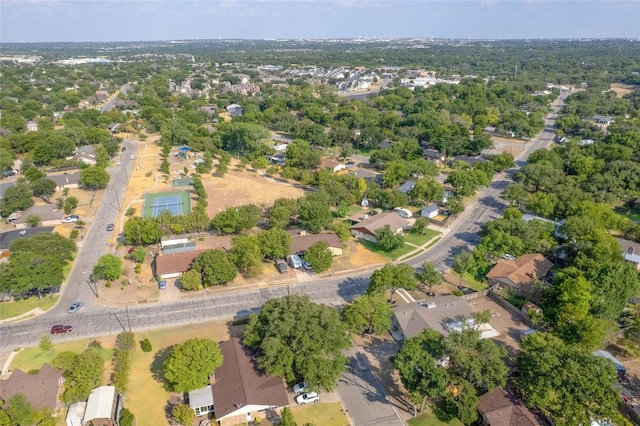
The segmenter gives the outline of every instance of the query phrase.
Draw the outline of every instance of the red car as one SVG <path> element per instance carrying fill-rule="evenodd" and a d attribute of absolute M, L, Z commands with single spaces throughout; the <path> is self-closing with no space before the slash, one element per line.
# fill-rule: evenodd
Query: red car
<path fill-rule="evenodd" d="M 53 325 L 50 331 L 51 334 L 64 334 L 72 331 L 73 327 L 70 325 Z"/>

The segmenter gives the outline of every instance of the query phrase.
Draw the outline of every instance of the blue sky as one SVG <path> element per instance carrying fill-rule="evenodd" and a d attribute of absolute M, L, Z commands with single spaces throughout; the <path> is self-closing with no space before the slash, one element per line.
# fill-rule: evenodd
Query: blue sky
<path fill-rule="evenodd" d="M 0 0 L 0 38 L 1 42 L 120 41 L 234 38 L 251 39 L 278 38 L 356 38 L 417 37 L 491 39 L 554 38 L 640 38 L 640 0 L 597 0 L 593 1 L 523 0 L 440 1 L 422 0 L 397 1 L 351 0 L 299 0 L 295 1 L 251 0 L 107 0 Z"/>

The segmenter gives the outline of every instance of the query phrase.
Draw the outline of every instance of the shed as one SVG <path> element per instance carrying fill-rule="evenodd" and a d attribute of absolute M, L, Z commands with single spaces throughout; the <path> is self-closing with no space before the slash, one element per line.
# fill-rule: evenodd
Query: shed
<path fill-rule="evenodd" d="M 439 213 L 439 206 L 435 204 L 432 204 L 425 207 L 421 210 L 421 216 L 430 219 L 436 217 Z"/>
<path fill-rule="evenodd" d="M 69 406 L 66 418 L 65 417 L 66 426 L 81 426 L 84 415 L 86 408 L 86 401 L 82 401 L 73 404 Z"/>
<path fill-rule="evenodd" d="M 160 244 L 162 249 L 163 249 L 167 246 L 171 246 L 181 244 L 185 244 L 189 242 L 189 235 L 187 234 L 182 234 L 180 235 L 173 235 L 165 237 L 162 237 L 161 240 Z"/>

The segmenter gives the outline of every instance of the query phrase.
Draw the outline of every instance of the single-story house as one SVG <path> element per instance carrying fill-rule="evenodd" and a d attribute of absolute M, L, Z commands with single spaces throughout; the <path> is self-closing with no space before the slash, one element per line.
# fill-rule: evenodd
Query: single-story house
<path fill-rule="evenodd" d="M 536 279 L 542 280 L 551 270 L 554 265 L 540 253 L 528 254 L 520 256 L 514 260 L 500 259 L 494 267 L 489 272 L 486 277 L 491 285 L 506 285 L 510 287 L 518 293 L 527 295 L 532 293 L 533 289 L 533 284 Z"/>
<path fill-rule="evenodd" d="M 384 175 L 382 174 L 376 173 L 368 169 L 364 168 L 357 168 L 350 171 L 350 174 L 359 178 L 362 178 L 368 181 L 379 183 L 382 183 Z"/>
<path fill-rule="evenodd" d="M 12 225 L 13 223 L 17 229 L 28 228 L 27 219 L 32 216 L 38 216 L 40 219 L 40 225 L 46 227 L 54 226 L 60 224 L 64 215 L 64 211 L 55 207 L 57 206 L 50 204 L 40 205 L 30 207 L 24 211 L 15 219 L 8 218 L 8 220 Z"/>
<path fill-rule="evenodd" d="M 35 410 L 49 409 L 56 413 L 62 406 L 60 398 L 65 380 L 63 376 L 63 371 L 55 369 L 48 364 L 46 362 L 37 373 L 33 375 L 26 373 L 19 369 L 14 370 L 8 379 L 0 381 L 0 400 L 7 401 L 16 394 L 22 394 L 33 407 Z"/>
<path fill-rule="evenodd" d="M 244 108 L 241 106 L 237 104 L 230 104 L 225 108 L 228 113 L 232 118 L 235 117 L 242 116 L 244 112 Z"/>
<path fill-rule="evenodd" d="M 214 412 L 214 407 L 213 394 L 211 389 L 211 385 L 206 386 L 206 387 L 193 390 L 188 393 L 188 399 L 190 408 L 194 411 L 196 416 L 206 415 Z"/>
<path fill-rule="evenodd" d="M 21 238 L 29 237 L 35 234 L 40 233 L 52 233 L 55 227 L 37 227 L 35 228 L 28 228 L 0 233 L 0 252 L 7 251 L 12 241 Z"/>
<path fill-rule="evenodd" d="M 107 126 L 107 130 L 111 132 L 112 133 L 116 133 L 119 129 L 121 125 L 121 123 L 111 123 Z"/>
<path fill-rule="evenodd" d="M 488 126 L 483 129 L 483 132 L 490 134 L 495 134 L 497 129 L 495 129 L 497 128 L 492 126 Z"/>
<path fill-rule="evenodd" d="M 86 404 L 84 416 L 82 420 L 82 425 L 101 426 L 117 426 L 119 417 L 120 408 L 120 402 L 114 386 L 101 386 L 91 390 Z"/>
<path fill-rule="evenodd" d="M 245 424 L 259 418 L 265 418 L 268 411 L 278 411 L 289 405 L 284 382 L 279 376 L 267 376 L 257 365 L 249 349 L 243 346 L 237 337 L 220 343 L 220 350 L 223 356 L 222 365 L 216 369 L 210 380 L 210 385 L 203 389 L 210 388 L 216 421 L 222 426 Z M 207 403 L 211 400 L 207 399 L 202 402 Z"/>
<path fill-rule="evenodd" d="M 335 173 L 341 170 L 343 170 L 347 168 L 345 164 L 340 163 L 338 160 L 331 158 L 325 158 L 323 159 L 322 159 L 318 167 L 318 169 L 330 169 Z"/>
<path fill-rule="evenodd" d="M 608 116 L 598 115 L 593 116 L 593 121 L 601 125 L 607 126 L 613 123 L 614 121 L 614 117 Z"/>
<path fill-rule="evenodd" d="M 422 209 L 421 211 L 421 215 L 422 217 L 430 219 L 436 217 L 439 213 L 439 206 L 436 204 L 430 204 Z"/>
<path fill-rule="evenodd" d="M 421 301 L 413 302 L 401 305 L 396 308 L 392 321 L 392 335 L 399 340 L 415 337 L 426 329 L 434 329 L 446 337 L 452 330 L 447 325 L 453 322 L 460 321 L 464 318 L 469 318 L 472 312 L 470 307 L 466 300 L 453 295 L 448 295 L 433 298 L 426 301 Z"/>
<path fill-rule="evenodd" d="M 595 356 L 600 357 L 608 359 L 614 363 L 619 379 L 623 379 L 625 377 L 627 369 L 620 361 L 609 352 L 604 350 L 598 350 L 591 353 Z"/>
<path fill-rule="evenodd" d="M 376 232 L 388 225 L 395 234 L 399 234 L 409 227 L 410 222 L 394 212 L 387 212 L 372 216 L 365 215 L 364 220 L 350 227 L 350 231 L 354 237 L 372 242 L 377 244 Z"/>
<path fill-rule="evenodd" d="M 96 164 L 95 151 L 93 146 L 88 145 L 86 146 L 82 146 L 77 148 L 72 158 L 73 158 L 91 166 Z"/>
<path fill-rule="evenodd" d="M 155 259 L 155 274 L 158 280 L 164 280 L 178 278 L 185 272 L 190 269 L 191 264 L 198 255 L 209 250 L 196 250 L 193 251 L 159 255 Z"/>
<path fill-rule="evenodd" d="M 36 122 L 32 121 L 28 121 L 26 124 L 26 130 L 27 132 L 38 131 L 38 125 Z"/>
<path fill-rule="evenodd" d="M 82 401 L 73 404 L 69 406 L 65 420 L 67 426 L 82 426 L 82 420 L 84 416 L 86 409 L 86 401 Z"/>
<path fill-rule="evenodd" d="M 480 417 L 479 422 L 481 426 L 539 426 L 543 424 L 536 417 L 525 405 L 512 394 L 500 387 L 496 387 L 493 391 L 486 393 L 480 397 L 480 401 L 476 407 Z"/>
<path fill-rule="evenodd" d="M 337 235 L 333 232 L 326 232 L 328 233 L 310 234 L 294 236 L 292 238 L 290 246 L 289 254 L 297 254 L 306 250 L 314 244 L 320 241 L 326 243 L 333 256 L 341 256 L 343 253 L 343 248 L 342 243 Z"/>
<path fill-rule="evenodd" d="M 477 156 L 473 157 L 464 155 L 454 157 L 451 161 L 451 165 L 454 165 L 459 162 L 462 162 L 469 166 L 473 167 L 475 165 L 479 163 L 485 163 L 490 161 L 481 156 Z"/>
<path fill-rule="evenodd" d="M 427 148 L 423 148 L 423 154 L 425 158 L 426 159 L 434 162 L 439 165 L 439 164 L 444 162 L 445 160 L 445 156 L 436 150 Z"/>
<path fill-rule="evenodd" d="M 412 180 L 408 180 L 398 187 L 398 191 L 404 194 L 406 194 L 410 191 L 415 187 L 416 181 Z"/>
<path fill-rule="evenodd" d="M 640 271 L 640 244 L 624 239 L 616 238 L 617 241 L 620 247 L 623 252 L 623 258 L 628 262 L 634 264 L 637 270 Z"/>
<path fill-rule="evenodd" d="M 72 172 L 70 173 L 66 172 L 62 174 L 51 175 L 47 175 L 46 178 L 51 180 L 55 182 L 58 187 L 62 189 L 67 188 L 78 188 L 80 184 L 80 172 Z"/>

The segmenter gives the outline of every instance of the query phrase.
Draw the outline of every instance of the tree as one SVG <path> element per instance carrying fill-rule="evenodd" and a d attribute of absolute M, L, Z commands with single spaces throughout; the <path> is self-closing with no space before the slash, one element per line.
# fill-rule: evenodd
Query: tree
<path fill-rule="evenodd" d="M 453 261 L 452 268 L 459 276 L 460 280 L 459 285 L 459 289 L 463 288 L 462 287 L 462 281 L 463 275 L 469 271 L 473 267 L 474 263 L 474 259 L 472 253 L 468 251 L 463 249 L 459 253 L 455 255 Z"/>
<path fill-rule="evenodd" d="M 480 400 L 476 390 L 472 384 L 465 380 L 460 378 L 455 378 L 449 386 L 450 391 L 446 394 L 444 399 L 446 410 L 457 417 L 464 425 L 471 425 L 478 419 L 478 413 L 476 407 Z"/>
<path fill-rule="evenodd" d="M 0 147 L 0 172 L 10 170 L 12 170 L 14 166 L 15 154 L 12 150 L 9 150 L 3 147 Z"/>
<path fill-rule="evenodd" d="M 451 215 L 455 216 L 463 212 L 465 208 L 460 198 L 456 196 L 451 198 L 447 201 L 447 209 Z"/>
<path fill-rule="evenodd" d="M 212 225 L 219 233 L 226 234 L 236 234 L 242 231 L 250 229 L 258 224 L 262 218 L 262 210 L 257 206 L 252 204 L 235 207 L 231 207 L 217 214 L 212 221 Z"/>
<path fill-rule="evenodd" d="M 346 361 L 342 351 L 350 346 L 345 324 L 341 321 L 338 311 L 330 306 L 312 303 L 307 296 L 292 295 L 267 301 L 259 313 L 251 316 L 243 338 L 243 343 L 252 349 L 259 350 L 258 363 L 269 374 L 277 375 L 292 383 L 303 378 L 307 381 L 312 389 L 321 389 L 330 390 L 334 388 L 337 380 L 344 370 Z"/>
<path fill-rule="evenodd" d="M 124 243 L 127 245 L 146 245 L 158 243 L 162 236 L 162 232 L 160 226 L 157 221 L 153 218 L 132 217 L 125 223 L 123 228 L 124 238 Z"/>
<path fill-rule="evenodd" d="M 134 426 L 134 422 L 135 418 L 133 414 L 128 409 L 124 408 L 120 411 L 119 424 L 121 426 Z"/>
<path fill-rule="evenodd" d="M 69 214 L 78 207 L 79 202 L 78 198 L 74 197 L 75 196 L 72 196 L 65 198 L 63 204 L 63 209 L 65 213 L 65 214 Z"/>
<path fill-rule="evenodd" d="M 53 344 L 50 337 L 47 335 L 43 335 L 41 339 L 40 338 L 39 348 L 44 352 L 48 352 L 52 350 L 53 348 Z"/>
<path fill-rule="evenodd" d="M 382 249 L 388 252 L 391 252 L 398 249 L 404 245 L 404 240 L 402 236 L 393 232 L 388 224 L 383 227 L 379 229 L 375 232 L 377 243 Z"/>
<path fill-rule="evenodd" d="M 65 402 L 70 403 L 74 401 L 86 400 L 91 390 L 101 384 L 104 368 L 104 361 L 99 352 L 94 349 L 90 348 L 79 354 L 72 354 L 66 358 L 68 365 L 64 365 L 65 384 L 61 399 Z"/>
<path fill-rule="evenodd" d="M 18 182 L 13 186 L 9 186 L 5 191 L 3 195 L 2 202 L 0 205 L 0 215 L 6 219 L 12 212 L 21 211 L 25 210 L 33 205 L 32 191 L 28 185 L 22 182 Z"/>
<path fill-rule="evenodd" d="M 289 408 L 290 407 L 286 407 L 281 411 L 280 416 L 280 425 L 283 426 L 297 426 L 296 422 L 292 412 Z"/>
<path fill-rule="evenodd" d="M 194 423 L 195 419 L 195 414 L 193 410 L 189 405 L 183 404 L 179 404 L 174 406 L 172 410 L 172 415 L 175 421 L 180 424 L 186 426 L 190 426 Z"/>
<path fill-rule="evenodd" d="M 269 259 L 284 258 L 289 252 L 291 241 L 291 235 L 284 229 L 274 228 L 260 232 L 257 236 L 260 247 L 263 257 Z"/>
<path fill-rule="evenodd" d="M 41 226 L 41 220 L 40 216 L 36 215 L 30 215 L 26 218 L 26 222 L 29 227 L 33 228 Z"/>
<path fill-rule="evenodd" d="M 93 276 L 99 279 L 104 279 L 110 281 L 116 280 L 122 273 L 122 262 L 121 258 L 110 254 L 107 254 L 100 257 L 97 263 L 93 269 Z"/>
<path fill-rule="evenodd" d="M 300 202 L 299 212 L 299 216 L 301 224 L 312 233 L 318 233 L 330 227 L 332 222 L 332 215 L 330 210 L 328 197 L 322 193 L 314 193 L 309 195 Z"/>
<path fill-rule="evenodd" d="M 232 249 L 229 258 L 242 274 L 247 277 L 251 277 L 259 275 L 262 271 L 262 252 L 256 235 L 240 235 L 242 236 L 237 236 L 232 239 Z"/>
<path fill-rule="evenodd" d="M 96 166 L 92 166 L 81 170 L 80 175 L 80 183 L 87 188 L 95 190 L 100 189 L 106 188 L 109 182 L 110 178 L 109 174 L 103 168 Z"/>
<path fill-rule="evenodd" d="M 56 184 L 53 180 L 45 178 L 41 178 L 31 184 L 31 187 L 33 191 L 33 195 L 43 198 L 44 200 L 48 200 L 49 196 L 54 195 L 56 188 Z"/>
<path fill-rule="evenodd" d="M 511 183 L 505 190 L 502 195 L 503 198 L 521 210 L 527 202 L 530 196 L 524 185 L 521 184 Z"/>
<path fill-rule="evenodd" d="M 429 223 L 429 219 L 424 217 L 420 217 L 416 219 L 414 224 L 411 230 L 412 233 L 415 233 L 421 235 L 425 235 Z"/>
<path fill-rule="evenodd" d="M 131 254 L 131 258 L 137 263 L 143 263 L 147 255 L 146 249 L 143 247 L 137 247 Z"/>
<path fill-rule="evenodd" d="M 34 425 L 37 421 L 37 412 L 23 394 L 19 393 L 13 396 L 6 401 L 6 405 L 4 408 L 10 418 L 13 425 L 21 426 Z"/>
<path fill-rule="evenodd" d="M 237 274 L 236 267 L 229 259 L 226 253 L 219 250 L 210 250 L 198 255 L 191 265 L 191 270 L 194 270 L 201 274 L 202 280 L 202 286 L 207 287 L 218 285 L 225 284 L 235 279 Z"/>
<path fill-rule="evenodd" d="M 440 361 L 444 355 L 444 345 L 442 336 L 432 330 L 428 330 L 415 337 L 405 340 L 400 350 L 392 359 L 393 364 L 398 371 L 402 384 L 409 394 L 409 398 L 413 404 L 414 417 L 417 413 L 417 405 L 422 405 L 419 411 L 423 411 L 427 399 L 444 395 L 449 378 L 448 370 L 440 366 Z"/>
<path fill-rule="evenodd" d="M 180 281 L 181 289 L 184 291 L 198 291 L 202 289 L 202 275 L 198 270 L 190 269 L 182 274 Z"/>
<path fill-rule="evenodd" d="M 370 278 L 370 284 L 367 293 L 378 293 L 390 290 L 392 296 L 398 288 L 403 288 L 409 291 L 417 287 L 417 281 L 415 275 L 415 270 L 410 266 L 406 264 L 401 264 L 395 265 L 391 263 L 388 263 L 380 269 L 374 271 Z"/>
<path fill-rule="evenodd" d="M 188 340 L 181 344 L 174 346 L 164 364 L 164 375 L 171 390 L 177 392 L 187 392 L 204 386 L 208 384 L 210 375 L 222 364 L 222 355 L 218 344 L 209 339 L 201 338 L 194 338 Z"/>
<path fill-rule="evenodd" d="M 432 287 L 442 284 L 442 274 L 437 270 L 433 264 L 426 262 L 422 263 L 422 271 L 416 273 L 416 278 L 420 284 L 429 286 L 429 295 L 433 295 Z"/>
<path fill-rule="evenodd" d="M 526 337 L 522 343 L 523 350 L 519 355 L 517 361 L 518 368 L 521 374 L 516 384 L 527 406 L 539 409 L 544 413 L 553 417 L 554 424 L 562 426 L 567 425 L 588 424 L 594 418 L 610 418 L 615 423 L 624 423 L 617 409 L 620 400 L 619 392 L 615 386 L 617 382 L 617 375 L 613 363 L 606 359 L 592 355 L 589 351 L 577 345 L 566 344 L 557 337 L 547 333 L 536 332 Z"/>
<path fill-rule="evenodd" d="M 442 200 L 444 192 L 442 185 L 433 178 L 423 178 L 418 180 L 408 194 L 412 198 L 426 203 L 433 202 L 438 202 Z"/>
<path fill-rule="evenodd" d="M 326 243 L 322 241 L 318 241 L 310 246 L 307 250 L 304 256 L 305 260 L 310 263 L 314 271 L 318 273 L 321 273 L 327 270 L 331 267 L 333 260 L 333 254 L 329 249 Z"/>
<path fill-rule="evenodd" d="M 381 334 L 390 328 L 393 311 L 390 305 L 386 303 L 386 299 L 384 295 L 379 293 L 372 293 L 359 296 L 354 299 L 353 303 L 344 308 L 343 314 L 343 318 L 350 331 L 357 334 L 373 333 L 377 334 Z"/>

